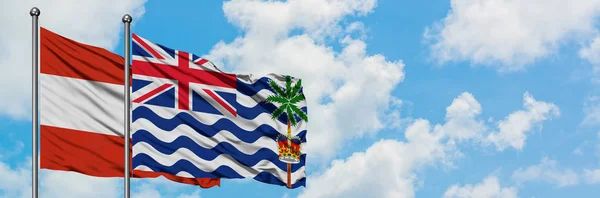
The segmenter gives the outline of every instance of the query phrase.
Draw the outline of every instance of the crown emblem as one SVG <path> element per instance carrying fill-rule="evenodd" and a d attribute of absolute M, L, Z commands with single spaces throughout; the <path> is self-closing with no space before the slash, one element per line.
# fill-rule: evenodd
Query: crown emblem
<path fill-rule="evenodd" d="M 283 135 L 279 134 L 276 140 L 278 144 L 279 160 L 283 162 L 292 164 L 296 164 L 300 162 L 301 150 L 301 141 L 299 137 L 295 136 L 291 137 L 291 130 L 292 129 L 288 128 L 288 136 Z"/>

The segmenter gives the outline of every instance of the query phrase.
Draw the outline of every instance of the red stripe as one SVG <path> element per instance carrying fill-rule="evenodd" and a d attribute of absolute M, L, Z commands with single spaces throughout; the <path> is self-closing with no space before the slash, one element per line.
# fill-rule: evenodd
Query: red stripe
<path fill-rule="evenodd" d="M 140 103 L 150 97 L 157 94 L 158 93 L 170 87 L 172 85 L 170 84 L 165 84 L 145 94 L 140 97 L 136 98 L 138 99 L 133 100 L 134 103 Z"/>
<path fill-rule="evenodd" d="M 237 116 L 236 111 L 233 109 L 227 104 L 222 100 L 212 91 L 207 89 L 203 89 L 204 91 L 205 92 L 216 101 L 228 111 L 234 116 Z"/>
<path fill-rule="evenodd" d="M 220 186 L 220 179 L 216 178 L 187 178 L 176 176 L 169 174 L 157 172 L 152 172 L 137 170 L 133 170 L 132 173 L 132 177 L 137 178 L 156 178 L 160 176 L 162 176 L 172 181 L 199 186 L 203 188 L 208 188 L 216 186 Z"/>
<path fill-rule="evenodd" d="M 132 34 L 132 38 L 145 49 L 150 53 L 157 58 L 161 60 L 164 60 L 164 57 L 163 57 L 146 43 L 138 36 L 136 34 Z"/>
<path fill-rule="evenodd" d="M 86 175 L 100 177 L 123 177 L 124 167 L 124 153 L 123 149 L 124 141 L 123 137 L 95 133 L 83 131 L 40 125 L 40 167 L 43 169 L 78 172 Z M 215 186 L 220 186 L 220 179 L 216 178 L 197 178 L 199 179 L 184 178 L 163 173 L 159 173 L 140 171 L 132 171 L 132 177 L 137 178 L 153 178 L 162 176 L 173 181 L 200 186 L 203 188 L 209 188 Z"/>
<path fill-rule="evenodd" d="M 178 58 L 178 65 L 177 69 L 181 72 L 185 74 L 183 75 L 173 75 L 174 79 L 178 80 L 178 108 L 182 110 L 189 110 L 189 98 L 190 96 L 189 83 L 188 79 L 180 77 L 187 76 L 186 73 L 191 72 L 192 72 L 189 67 L 190 59 L 189 61 L 190 54 L 185 52 L 180 51 L 179 50 L 177 54 Z"/>
<path fill-rule="evenodd" d="M 132 60 L 132 72 L 133 74 L 164 78 L 187 82 L 223 87 L 228 88 L 235 88 L 237 79 L 235 74 L 231 74 L 197 69 L 188 69 L 184 71 L 176 66 L 171 66 L 171 65 L 147 62 L 144 61 Z"/>
<path fill-rule="evenodd" d="M 206 63 L 207 62 L 209 61 L 205 59 L 201 59 L 195 62 L 195 63 L 199 65 L 202 65 Z"/>
<path fill-rule="evenodd" d="M 124 83 L 124 69 L 123 71 L 124 60 L 121 56 L 113 53 L 105 49 L 81 43 L 54 33 L 40 26 L 40 73 L 67 77 L 95 81 L 123 85 Z"/>

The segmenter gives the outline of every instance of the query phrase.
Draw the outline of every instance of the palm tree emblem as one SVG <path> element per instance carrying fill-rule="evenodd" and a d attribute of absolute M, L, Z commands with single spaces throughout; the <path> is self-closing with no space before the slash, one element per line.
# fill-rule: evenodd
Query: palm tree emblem
<path fill-rule="evenodd" d="M 287 136 L 284 137 L 287 139 L 287 147 L 283 148 L 286 154 L 290 154 L 290 156 L 280 156 L 280 160 L 287 163 L 288 175 L 287 187 L 291 189 L 291 164 L 299 163 L 300 155 L 299 143 L 297 148 L 293 143 L 292 145 L 292 140 L 301 140 L 297 137 L 292 136 L 291 126 L 297 125 L 296 115 L 302 120 L 308 122 L 307 114 L 299 108 L 298 109 L 297 103 L 305 100 L 304 94 L 300 93 L 300 89 L 302 86 L 300 78 L 292 88 L 292 80 L 290 76 L 285 76 L 286 83 L 285 84 L 285 90 L 274 81 L 269 81 L 269 85 L 276 93 L 267 97 L 266 102 L 275 103 L 281 105 L 271 114 L 271 119 L 276 120 L 283 114 L 285 113 L 287 118 Z M 280 136 L 278 136 L 276 141 L 279 141 Z"/>
<path fill-rule="evenodd" d="M 303 121 L 308 121 L 308 117 L 301 109 L 297 107 L 297 103 L 305 100 L 304 95 L 299 92 L 299 91 L 302 86 L 300 78 L 292 88 L 291 76 L 286 76 L 286 87 L 284 91 L 274 80 L 269 82 L 270 87 L 275 91 L 275 95 L 268 96 L 266 100 L 272 103 L 277 103 L 281 106 L 273 112 L 271 118 L 275 120 L 282 114 L 286 113 L 288 122 L 288 126 L 294 126 L 298 123 L 295 118 L 296 113 Z M 291 131 L 288 131 L 288 136 L 291 136 Z"/>

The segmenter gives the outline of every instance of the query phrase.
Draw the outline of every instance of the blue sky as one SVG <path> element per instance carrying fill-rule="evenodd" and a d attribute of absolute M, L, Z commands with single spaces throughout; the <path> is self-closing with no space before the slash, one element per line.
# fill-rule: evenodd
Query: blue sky
<path fill-rule="evenodd" d="M 0 152 L 0 172 L 10 176 L 0 178 L 0 197 L 17 197 L 27 193 L 28 168 L 23 165 L 31 157 L 30 86 L 30 69 L 14 69 L 15 65 L 29 66 L 28 35 L 30 18 L 25 14 L 33 4 L 42 9 L 41 24 L 71 38 L 106 48 L 122 55 L 123 50 L 120 18 L 126 10 L 134 16 L 132 32 L 163 45 L 205 56 L 227 71 L 262 74 L 266 72 L 286 73 L 303 78 L 306 83 L 310 120 L 308 136 L 307 188 L 291 190 L 250 180 L 223 180 L 221 187 L 206 189 L 173 183 L 162 179 L 134 181 L 132 194 L 145 197 L 175 197 L 182 195 L 213 197 L 397 197 L 593 197 L 600 194 L 600 145 L 597 71 L 600 66 L 600 43 L 597 20 L 600 16 L 600 1 L 588 0 L 570 4 L 559 0 L 534 0 L 526 2 L 493 0 L 485 1 L 447 0 L 409 1 L 374 0 L 304 1 L 183 1 L 177 2 L 128 0 L 120 5 L 110 1 L 78 5 L 66 0 L 55 0 L 54 4 L 25 1 L 0 8 L 0 13 L 14 14 L 15 20 L 0 20 L 0 25 L 17 30 L 13 33 L 0 33 L 0 51 L 17 54 L 0 62 L 2 88 L 0 101 L 7 105 L 0 105 Z M 41 185 L 51 197 L 71 190 L 74 196 L 120 196 L 122 183 L 117 179 L 96 179 L 69 173 L 57 173 L 44 170 Z M 81 28 L 72 28 L 68 24 L 81 24 Z"/>

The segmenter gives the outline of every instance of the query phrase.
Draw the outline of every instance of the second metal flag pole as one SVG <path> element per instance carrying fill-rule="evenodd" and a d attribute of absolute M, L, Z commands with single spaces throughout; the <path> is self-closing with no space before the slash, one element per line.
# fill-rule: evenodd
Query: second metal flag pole
<path fill-rule="evenodd" d="M 38 62 L 38 37 L 39 29 L 38 18 L 40 14 L 40 10 L 36 7 L 33 7 L 29 12 L 32 18 L 32 197 L 37 198 L 38 196 L 38 131 L 39 127 L 38 122 Z"/>
<path fill-rule="evenodd" d="M 124 152 L 125 156 L 124 175 L 124 198 L 130 198 L 130 177 L 131 173 L 130 171 L 131 167 L 130 156 L 130 110 L 131 106 L 130 95 L 130 79 L 129 81 L 130 73 L 130 37 L 130 25 L 132 21 L 132 17 L 128 14 L 123 16 L 122 21 L 124 24 L 124 55 L 123 53 L 124 61 Z"/>

